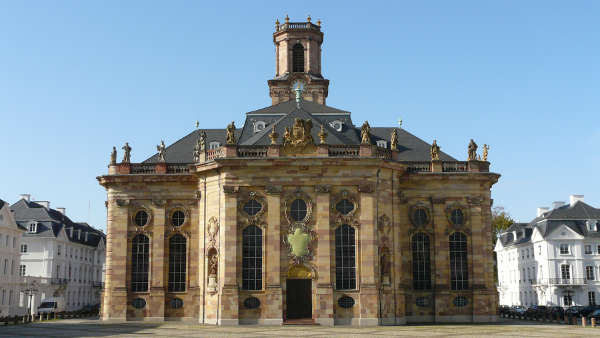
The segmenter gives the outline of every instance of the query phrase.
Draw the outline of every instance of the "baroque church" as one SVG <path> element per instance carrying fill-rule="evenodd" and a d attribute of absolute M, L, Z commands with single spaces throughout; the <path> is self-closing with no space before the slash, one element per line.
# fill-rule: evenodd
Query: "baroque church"
<path fill-rule="evenodd" d="M 321 68 L 322 22 L 291 22 L 276 23 L 274 34 L 276 73 L 268 82 L 271 106 L 246 113 L 244 125 L 238 129 L 232 121 L 225 129 L 197 129 L 171 145 L 159 144 L 155 155 L 139 163 L 131 162 L 131 146 L 125 144 L 121 162 L 117 161 L 117 152 L 114 147 L 107 174 L 96 178 L 107 191 L 107 269 L 101 314 L 103 320 L 186 320 L 217 325 L 301 323 L 327 325 L 392 325 L 423 322 L 494 322 L 497 308 L 491 235 L 491 187 L 501 176 L 490 172 L 486 145 L 479 156 L 474 140 L 469 143 L 467 161 L 460 161 L 403 129 L 391 127 L 371 127 L 368 122 L 355 126 L 350 112 L 326 105 L 329 81 L 323 77 Z"/>

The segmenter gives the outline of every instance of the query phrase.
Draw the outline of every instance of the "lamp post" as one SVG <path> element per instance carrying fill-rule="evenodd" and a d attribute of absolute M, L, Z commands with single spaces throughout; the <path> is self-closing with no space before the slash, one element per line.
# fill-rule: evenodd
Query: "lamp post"
<path fill-rule="evenodd" d="M 28 316 L 32 316 L 33 298 L 33 297 L 38 291 L 37 286 L 37 282 L 34 280 L 29 283 L 26 283 L 26 288 L 22 291 L 26 296 L 29 302 L 28 305 Z"/>

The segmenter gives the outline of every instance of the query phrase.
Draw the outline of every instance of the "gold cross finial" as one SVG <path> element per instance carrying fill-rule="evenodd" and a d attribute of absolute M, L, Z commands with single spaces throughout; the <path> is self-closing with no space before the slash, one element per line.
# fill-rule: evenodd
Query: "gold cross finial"
<path fill-rule="evenodd" d="M 285 18 L 285 23 L 289 23 L 289 17 L 287 14 Z"/>
<path fill-rule="evenodd" d="M 310 23 L 311 22 L 311 18 L 310 13 L 307 18 L 307 21 Z"/>

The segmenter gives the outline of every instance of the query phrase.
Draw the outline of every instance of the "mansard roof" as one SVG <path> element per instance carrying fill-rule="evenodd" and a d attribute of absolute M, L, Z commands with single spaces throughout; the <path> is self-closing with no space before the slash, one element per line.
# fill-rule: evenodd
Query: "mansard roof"
<path fill-rule="evenodd" d="M 595 238 L 600 238 L 600 231 L 590 231 L 587 224 L 587 220 L 599 221 L 595 228 L 600 230 L 600 209 L 595 208 L 581 201 L 577 201 L 574 205 L 567 204 L 547 212 L 528 223 L 515 223 L 502 233 L 499 239 L 504 247 L 530 242 L 533 229 L 537 228 L 541 235 L 544 237 L 560 227 L 565 226 L 569 228 L 581 236 Z M 512 231 L 516 232 L 525 231 L 525 236 L 515 240 Z"/>
<path fill-rule="evenodd" d="M 106 237 L 104 233 L 92 227 L 86 223 L 80 223 L 74 222 L 66 216 L 54 209 L 46 208 L 38 203 L 22 199 L 11 206 L 11 210 L 18 225 L 26 229 L 31 222 L 37 222 L 36 233 L 25 232 L 24 237 L 51 237 L 56 238 L 62 229 L 66 230 L 68 239 L 72 242 L 95 247 Z M 88 234 L 88 238 L 86 242 L 85 235 L 86 231 Z M 82 233 L 78 236 L 78 231 Z M 71 237 L 71 231 L 74 233 Z"/>
<path fill-rule="evenodd" d="M 269 135 L 274 127 L 280 143 L 286 127 L 291 128 L 296 118 L 312 121 L 311 134 L 315 143 L 319 140 L 318 134 L 322 125 L 327 134 L 326 143 L 332 145 L 359 145 L 361 141 L 360 136 L 360 126 L 355 126 L 351 118 L 350 112 L 309 101 L 303 101 L 299 104 L 291 100 L 253 111 L 247 112 L 244 124 L 241 128 L 236 129 L 236 137 L 239 145 L 269 145 L 271 141 Z M 386 148 L 390 149 L 390 140 L 392 132 L 395 128 L 398 134 L 398 144 L 399 160 L 406 161 L 429 161 L 431 145 L 403 129 L 389 127 L 372 127 L 370 133 L 372 145 L 381 140 L 386 140 Z M 202 129 L 194 131 L 167 147 L 165 151 L 165 162 L 170 163 L 193 163 L 193 149 L 203 130 L 207 135 L 207 146 L 211 142 L 218 142 L 225 145 L 226 129 Z M 447 161 L 456 161 L 453 157 L 441 151 L 439 159 Z M 333 121 L 339 121 L 343 124 L 341 132 L 336 130 L 332 127 Z M 143 162 L 146 163 L 156 163 L 159 155 L 155 154 Z M 264 122 L 265 128 L 256 132 L 254 126 L 256 122 Z"/>

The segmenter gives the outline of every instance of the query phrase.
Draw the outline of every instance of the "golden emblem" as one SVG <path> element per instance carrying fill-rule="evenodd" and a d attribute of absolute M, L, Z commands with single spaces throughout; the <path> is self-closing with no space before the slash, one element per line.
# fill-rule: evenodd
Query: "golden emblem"
<path fill-rule="evenodd" d="M 292 127 L 291 133 L 288 127 L 284 134 L 284 147 L 301 147 L 314 144 L 313 138 L 311 134 L 312 125 L 312 121 L 309 119 L 303 120 L 299 118 L 296 118 Z"/>

